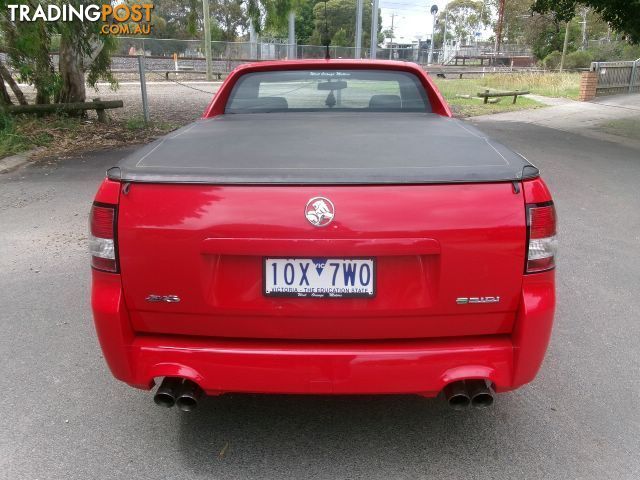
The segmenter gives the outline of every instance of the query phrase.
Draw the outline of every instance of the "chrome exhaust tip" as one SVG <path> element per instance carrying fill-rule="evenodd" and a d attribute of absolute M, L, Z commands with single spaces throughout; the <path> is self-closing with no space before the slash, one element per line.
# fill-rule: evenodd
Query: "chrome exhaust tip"
<path fill-rule="evenodd" d="M 479 379 L 477 380 L 467 380 L 466 383 L 468 394 L 471 400 L 471 405 L 476 408 L 486 408 L 492 405 L 494 401 L 494 394 L 487 381 L 483 379 Z"/>
<path fill-rule="evenodd" d="M 177 395 L 183 381 L 181 378 L 173 377 L 165 377 L 159 387 L 154 396 L 154 401 L 157 405 L 168 408 L 173 407 L 176 402 Z"/>
<path fill-rule="evenodd" d="M 200 399 L 204 394 L 203 390 L 194 382 L 190 380 L 184 380 L 175 402 L 177 407 L 182 411 L 187 412 L 194 410 L 197 406 Z"/>
<path fill-rule="evenodd" d="M 464 410 L 471 404 L 471 400 L 467 392 L 467 389 L 465 385 L 465 381 L 459 381 L 448 384 L 443 390 L 444 394 L 448 404 L 453 410 Z"/>

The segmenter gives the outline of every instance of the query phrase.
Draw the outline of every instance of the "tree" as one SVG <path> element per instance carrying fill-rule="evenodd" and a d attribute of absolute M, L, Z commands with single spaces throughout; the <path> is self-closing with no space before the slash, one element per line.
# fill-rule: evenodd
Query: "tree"
<path fill-rule="evenodd" d="M 296 9 L 296 39 L 298 44 L 308 44 L 313 34 L 315 26 L 314 19 L 314 6 L 316 2 L 309 0 L 310 1 L 301 2 Z"/>
<path fill-rule="evenodd" d="M 210 22 L 211 41 L 224 41 L 228 33 L 220 26 L 215 18 Z"/>
<path fill-rule="evenodd" d="M 532 6 L 532 0 L 510 0 L 505 2 L 503 32 L 503 39 L 505 43 L 514 44 L 526 43 L 525 38 L 527 35 L 527 29 L 533 17 Z M 497 10 L 500 2 L 499 0 L 491 0 L 491 6 Z M 497 25 L 494 25 L 494 31 L 497 30 Z"/>
<path fill-rule="evenodd" d="M 436 42 L 443 42 L 445 21 L 447 24 L 447 39 L 454 38 L 463 43 L 476 32 L 489 25 L 491 14 L 490 10 L 483 1 L 477 0 L 453 0 L 439 13 L 435 37 Z"/>
<path fill-rule="evenodd" d="M 165 24 L 163 29 L 154 29 L 154 35 L 160 38 L 189 39 L 199 38 L 200 33 L 202 29 L 202 4 L 201 0 L 162 0 L 154 3 L 154 14 L 163 19 Z"/>
<path fill-rule="evenodd" d="M 17 71 L 18 76 L 21 80 L 34 86 L 36 90 L 36 104 L 49 103 L 50 99 L 55 93 L 59 85 L 49 53 L 51 42 L 51 33 L 50 25 L 40 19 L 33 22 L 12 22 L 8 16 L 2 15 L 0 19 L 0 27 L 4 37 L 10 65 Z M 7 12 L 7 1 L 1 1 L 0 6 L 3 12 Z"/>
<path fill-rule="evenodd" d="M 260 33 L 264 30 L 271 32 L 279 32 L 286 31 L 289 11 L 296 11 L 297 7 L 310 0 L 246 0 L 246 9 L 248 17 L 252 20 L 256 32 Z"/>
<path fill-rule="evenodd" d="M 631 42 L 636 43 L 640 43 L 640 1 L 636 0 L 535 0 L 533 7 L 534 11 L 541 13 L 555 12 L 559 19 L 563 21 L 569 21 L 573 16 L 577 6 L 580 4 L 590 7 L 615 29 L 626 34 Z"/>
<path fill-rule="evenodd" d="M 34 86 L 36 90 L 36 103 L 41 104 L 49 103 L 53 99 L 59 102 L 74 102 L 86 100 L 85 77 L 88 84 L 94 86 L 100 78 L 115 83 L 110 71 L 110 56 L 116 45 L 115 37 L 99 34 L 101 22 L 82 22 L 77 19 L 66 22 L 46 22 L 41 19 L 31 22 L 12 21 L 6 14 L 0 17 L 0 28 L 4 36 L 10 65 L 17 71 L 19 78 Z M 54 68 L 50 54 L 53 35 L 60 35 L 58 72 Z M 87 5 L 91 2 L 85 0 L 73 0 L 69 2 L 78 9 L 81 4 Z M 1 1 L 0 6 L 3 12 L 7 12 L 6 1 Z M 33 2 L 23 0 L 18 3 L 27 4 L 33 9 Z M 14 85 L 5 78 L 4 78 L 15 92 Z M 15 94 L 20 102 L 20 95 Z M 95 5 L 102 4 L 96 0 Z"/>
<path fill-rule="evenodd" d="M 537 15 L 533 16 L 529 19 L 524 31 L 524 40 L 525 44 L 530 45 L 534 54 L 537 59 L 542 60 L 554 52 L 561 52 L 563 48 L 566 24 L 555 18 L 551 14 L 545 15 Z M 577 50 L 581 45 L 581 27 L 576 18 L 569 23 L 568 53 Z"/>
<path fill-rule="evenodd" d="M 59 67 L 60 87 L 56 95 L 56 100 L 63 103 L 84 102 L 86 98 L 85 79 L 90 86 L 95 86 L 99 79 L 104 79 L 115 85 L 116 82 L 111 72 L 111 53 L 115 50 L 116 44 L 115 37 L 100 34 L 101 22 L 82 22 L 76 19 L 68 22 L 54 22 L 51 27 L 60 34 Z M 68 3 L 74 4 L 78 8 L 81 3 L 86 4 L 91 2 L 75 0 Z"/>
<path fill-rule="evenodd" d="M 313 9 L 315 21 L 314 38 L 322 40 L 325 36 L 325 29 L 327 37 L 333 40 L 341 29 L 344 33 L 339 34 L 336 40 L 342 42 L 351 47 L 354 46 L 355 38 L 356 8 L 356 0 L 328 0 L 326 3 L 326 20 L 325 17 L 325 2 L 317 2 Z M 363 9 L 362 45 L 365 46 L 369 44 L 371 31 L 371 17 L 372 5 L 368 2 L 364 2 Z M 379 17 L 378 21 L 379 27 L 381 24 L 381 18 Z"/>
<path fill-rule="evenodd" d="M 20 88 L 11 75 L 10 71 L 6 67 L 0 60 L 0 88 L 2 92 L 3 99 L 5 104 L 11 104 L 12 102 L 5 87 L 4 82 L 8 84 L 17 99 L 19 104 L 24 105 L 28 103 L 23 93 Z"/>
<path fill-rule="evenodd" d="M 211 5 L 211 14 L 216 21 L 223 34 L 221 40 L 228 41 L 236 41 L 238 36 L 239 31 L 246 29 L 247 24 L 247 20 L 243 6 L 243 0 L 218 0 Z"/>
<path fill-rule="evenodd" d="M 335 46 L 346 47 L 350 46 L 354 43 L 347 37 L 346 31 L 341 27 L 333 36 L 331 40 L 331 45 Z"/>

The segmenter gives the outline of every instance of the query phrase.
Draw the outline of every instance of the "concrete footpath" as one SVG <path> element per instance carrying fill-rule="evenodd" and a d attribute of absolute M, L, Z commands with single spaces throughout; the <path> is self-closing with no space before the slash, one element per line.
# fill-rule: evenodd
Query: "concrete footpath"
<path fill-rule="evenodd" d="M 591 102 L 582 102 L 566 99 L 552 99 L 544 97 L 530 96 L 550 106 L 535 110 L 525 110 L 475 117 L 469 121 L 479 125 L 484 123 L 503 122 L 515 122 L 534 125 L 572 133 L 592 138 L 626 144 L 630 146 L 640 146 L 640 130 L 635 137 L 627 131 L 623 134 L 616 132 L 616 124 L 621 121 L 632 121 L 637 120 L 640 126 L 640 94 L 631 94 L 605 97 L 601 97 Z"/>

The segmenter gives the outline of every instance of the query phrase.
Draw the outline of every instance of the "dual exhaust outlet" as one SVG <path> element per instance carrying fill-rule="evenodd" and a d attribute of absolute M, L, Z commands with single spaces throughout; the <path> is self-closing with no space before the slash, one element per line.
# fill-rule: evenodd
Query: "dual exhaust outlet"
<path fill-rule="evenodd" d="M 472 380 L 466 380 L 454 382 L 449 384 L 444 388 L 443 392 L 449 406 L 455 410 L 463 410 L 471 406 L 478 408 L 485 408 L 491 406 L 494 400 L 494 395 L 493 391 L 486 380 L 482 379 L 476 379 Z"/>
<path fill-rule="evenodd" d="M 165 377 L 154 395 L 154 401 L 157 405 L 169 408 L 175 406 L 182 411 L 189 412 L 196 408 L 200 399 L 204 396 L 203 390 L 193 381 L 177 377 Z M 473 379 L 454 382 L 449 384 L 444 388 L 443 392 L 449 406 L 455 410 L 463 410 L 471 406 L 478 408 L 485 408 L 491 406 L 494 400 L 494 394 L 488 382 L 483 379 Z"/>
<path fill-rule="evenodd" d="M 177 377 L 165 377 L 154 396 L 154 401 L 157 405 L 169 408 L 175 406 L 182 411 L 187 412 L 194 410 L 197 406 L 200 399 L 204 394 L 203 390 L 194 382 L 190 380 Z"/>

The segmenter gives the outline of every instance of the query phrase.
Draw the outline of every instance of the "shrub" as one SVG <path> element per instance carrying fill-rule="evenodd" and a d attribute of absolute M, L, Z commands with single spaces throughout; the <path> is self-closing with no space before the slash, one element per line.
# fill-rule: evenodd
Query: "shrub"
<path fill-rule="evenodd" d="M 594 59 L 592 53 L 587 51 L 577 51 L 567 54 L 565 59 L 564 68 L 569 69 L 588 68 Z"/>
<path fill-rule="evenodd" d="M 622 48 L 621 44 L 617 43 L 603 43 L 603 44 L 591 46 L 588 51 L 593 55 L 594 61 L 600 62 L 607 61 L 619 61 L 622 57 Z"/>
<path fill-rule="evenodd" d="M 8 134 L 12 132 L 14 126 L 13 119 L 11 116 L 4 108 L 0 107 L 0 134 Z"/>
<path fill-rule="evenodd" d="M 602 62 L 609 61 L 630 61 L 640 58 L 640 45 L 633 45 L 622 42 L 613 42 L 611 43 L 604 43 L 590 47 L 588 50 L 592 55 L 594 61 Z"/>
<path fill-rule="evenodd" d="M 559 66 L 561 61 L 562 53 L 558 51 L 554 51 L 548 55 L 543 59 L 543 67 L 550 70 L 554 70 L 560 67 Z"/>
<path fill-rule="evenodd" d="M 640 45 L 634 45 L 628 44 L 623 47 L 622 55 L 624 60 L 635 60 L 640 59 Z"/>

